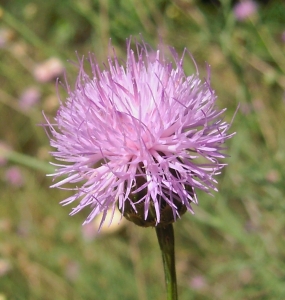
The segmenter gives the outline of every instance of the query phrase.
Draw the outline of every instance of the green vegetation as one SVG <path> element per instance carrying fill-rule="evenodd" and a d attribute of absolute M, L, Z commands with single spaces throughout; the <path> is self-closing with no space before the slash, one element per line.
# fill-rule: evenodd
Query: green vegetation
<path fill-rule="evenodd" d="M 146 42 L 155 47 L 160 41 L 175 47 L 180 54 L 186 46 L 193 55 L 203 76 L 206 72 L 205 61 L 211 65 L 212 84 L 219 98 L 218 106 L 228 108 L 226 119 L 230 121 L 238 105 L 240 106 L 232 125 L 232 132 L 237 132 L 236 136 L 227 142 L 229 157 L 225 168 L 219 178 L 219 192 L 212 197 L 199 192 L 199 206 L 194 208 L 196 215 L 187 214 L 175 224 L 177 272 L 179 299 L 224 300 L 252 300 L 285 299 L 285 187 L 284 183 L 285 165 L 285 72 L 284 1 L 271 1 L 258 7 L 258 11 L 244 22 L 236 20 L 229 0 L 222 0 L 220 6 L 192 0 L 125 0 L 115 1 L 95 0 L 31 1 L 3 1 L 0 12 L 0 140 L 14 151 L 1 149 L 8 161 L 1 161 L 0 178 L 0 300 L 60 300 L 117 299 L 130 300 L 165 299 L 164 275 L 160 252 L 154 229 L 140 228 L 131 223 L 113 224 L 109 231 L 105 229 L 94 238 L 87 237 L 87 230 L 81 227 L 88 210 L 73 217 L 68 216 L 72 206 L 62 207 L 57 203 L 71 193 L 48 188 L 52 180 L 44 174 L 51 172 L 49 140 L 40 124 L 44 122 L 42 110 L 49 116 L 55 115 L 58 105 L 55 78 L 45 79 L 34 73 L 39 64 L 53 57 L 59 59 L 67 70 L 67 76 L 71 85 L 75 82 L 77 69 L 69 61 L 77 61 L 76 50 L 80 57 L 94 51 L 98 61 L 105 62 L 110 36 L 119 56 L 124 58 L 125 40 L 131 35 L 137 38 L 141 34 Z M 29 107 L 23 105 L 23 92 L 30 87 L 39 95 L 39 101 Z M 6 174 L 14 166 L 19 167 L 23 181 L 11 182 Z M 193 65 L 190 58 L 187 63 L 188 73 L 193 72 Z M 67 93 L 59 86 L 58 90 L 63 100 Z"/>

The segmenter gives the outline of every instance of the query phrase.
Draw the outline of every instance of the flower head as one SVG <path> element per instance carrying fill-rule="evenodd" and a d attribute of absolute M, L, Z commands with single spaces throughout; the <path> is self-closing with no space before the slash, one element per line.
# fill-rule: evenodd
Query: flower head
<path fill-rule="evenodd" d="M 186 50 L 180 59 L 174 49 L 170 48 L 173 61 L 165 59 L 163 51 L 157 50 L 154 55 L 148 51 L 145 44 L 136 44 L 136 51 L 132 51 L 130 39 L 127 44 L 127 57 L 125 65 L 121 65 L 115 53 L 108 61 L 108 65 L 102 71 L 92 54 L 89 58 L 93 75 L 88 77 L 83 68 L 83 59 L 80 63 L 78 77 L 74 91 L 67 85 L 68 99 L 60 105 L 54 124 L 46 120 L 51 133 L 51 146 L 57 149 L 51 155 L 64 163 L 54 164 L 57 168 L 53 176 L 66 176 L 51 187 L 60 187 L 68 182 L 74 184 L 75 194 L 61 203 L 65 205 L 79 200 L 79 204 L 70 213 L 75 214 L 87 206 L 92 206 L 92 211 L 84 223 L 88 223 L 96 216 L 102 212 L 102 225 L 108 212 L 114 212 L 117 206 L 126 218 L 141 226 L 156 226 L 174 221 L 187 210 L 193 213 L 191 203 L 197 203 L 195 190 L 199 189 L 208 192 L 216 189 L 214 176 L 218 174 L 224 165 L 217 160 L 225 157 L 223 143 L 233 135 L 226 133 L 230 125 L 222 120 L 221 116 L 226 109 L 220 110 L 215 107 L 216 96 L 210 85 L 209 78 L 201 82 L 197 73 L 187 77 L 182 67 Z"/>
<path fill-rule="evenodd" d="M 30 109 L 40 100 L 41 94 L 40 90 L 36 87 L 34 86 L 30 86 L 24 90 L 20 96 L 19 101 L 19 105 L 22 110 L 27 111 Z"/>
<path fill-rule="evenodd" d="M 14 166 L 8 168 L 5 173 L 5 178 L 8 183 L 15 187 L 20 187 L 24 185 L 24 179 L 23 175 L 21 171 L 18 167 Z"/>
<path fill-rule="evenodd" d="M 234 14 L 237 20 L 242 21 L 248 19 L 256 13 L 257 9 L 258 8 L 257 3 L 252 0 L 247 0 L 239 2 L 234 6 Z"/>

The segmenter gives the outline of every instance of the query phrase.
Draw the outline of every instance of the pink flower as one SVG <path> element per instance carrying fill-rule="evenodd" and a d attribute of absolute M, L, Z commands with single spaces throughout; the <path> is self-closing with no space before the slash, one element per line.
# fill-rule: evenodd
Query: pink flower
<path fill-rule="evenodd" d="M 195 190 L 199 189 L 209 193 L 211 189 L 217 191 L 215 177 L 225 165 L 218 160 L 225 157 L 223 143 L 234 134 L 227 134 L 230 125 L 221 119 L 225 109 L 220 110 L 215 107 L 216 97 L 208 79 L 201 81 L 197 73 L 189 76 L 184 73 L 183 65 L 186 49 L 180 59 L 174 49 L 170 48 L 174 63 L 165 58 L 163 51 L 157 50 L 155 57 L 149 59 L 147 45 L 136 45 L 136 52 L 132 51 L 129 40 L 127 47 L 127 56 L 126 65 L 121 65 L 116 55 L 108 60 L 108 65 L 104 71 L 100 69 L 93 55 L 89 57 L 93 75 L 91 77 L 84 72 L 83 61 L 80 62 L 78 79 L 74 91 L 67 84 L 68 96 L 66 102 L 61 103 L 54 123 L 46 121 L 51 133 L 51 146 L 57 149 L 51 154 L 62 163 L 53 164 L 57 167 L 53 177 L 65 176 L 51 187 L 60 187 L 67 183 L 73 183 L 75 194 L 62 202 L 63 206 L 80 199 L 79 204 L 71 211 L 72 215 L 91 205 L 92 211 L 84 223 L 88 223 L 96 216 L 102 212 L 101 226 L 111 209 L 110 223 L 117 206 L 123 215 L 128 219 L 142 212 L 144 221 L 152 216 L 156 220 L 147 226 L 156 226 L 165 221 L 164 211 L 170 211 L 172 222 L 187 210 L 193 214 L 191 203 L 198 203 Z"/>
<path fill-rule="evenodd" d="M 62 63 L 59 59 L 55 57 L 51 57 L 51 58 L 35 66 L 33 73 L 35 78 L 38 82 L 42 82 L 42 83 L 50 81 L 55 78 L 62 74 L 64 70 Z"/>
<path fill-rule="evenodd" d="M 7 169 L 5 175 L 6 181 L 10 183 L 11 185 L 16 187 L 20 187 L 24 185 L 24 179 L 21 171 L 18 167 L 14 166 Z"/>
<path fill-rule="evenodd" d="M 20 108 L 26 111 L 27 111 L 34 105 L 38 102 L 41 96 L 40 90 L 36 87 L 34 86 L 30 86 L 24 90 L 20 96 L 19 100 L 19 104 Z"/>
<path fill-rule="evenodd" d="M 234 7 L 234 14 L 237 20 L 241 21 L 245 20 L 249 18 L 256 13 L 257 9 L 257 5 L 254 1 L 250 0 L 246 0 L 236 4 Z"/>
<path fill-rule="evenodd" d="M 206 280 L 204 276 L 198 276 L 200 275 L 193 277 L 190 282 L 190 285 L 192 289 L 196 290 L 200 290 L 204 289 L 207 285 L 207 284 Z"/>

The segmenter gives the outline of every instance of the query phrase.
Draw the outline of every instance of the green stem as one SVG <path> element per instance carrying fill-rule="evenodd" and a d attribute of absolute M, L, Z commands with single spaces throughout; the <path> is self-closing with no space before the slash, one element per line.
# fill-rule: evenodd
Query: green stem
<path fill-rule="evenodd" d="M 40 160 L 40 159 L 29 156 L 25 154 L 16 152 L 16 151 L 2 149 L 0 146 L 0 156 L 4 157 L 8 160 L 14 163 L 22 165 L 30 168 L 36 170 L 46 173 L 53 173 L 55 172 L 55 168 L 48 163 Z"/>
<path fill-rule="evenodd" d="M 175 266 L 175 262 L 174 239 L 174 233 L 172 223 L 163 227 L 156 227 L 156 232 L 160 247 L 162 255 L 163 262 L 165 275 L 165 279 L 167 292 L 167 300 L 178 300 L 177 291 L 177 286 Z"/>

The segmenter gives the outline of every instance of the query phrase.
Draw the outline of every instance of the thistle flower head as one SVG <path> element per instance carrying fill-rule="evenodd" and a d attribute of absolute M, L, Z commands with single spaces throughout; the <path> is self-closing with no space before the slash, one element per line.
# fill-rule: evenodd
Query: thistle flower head
<path fill-rule="evenodd" d="M 196 188 L 205 191 L 216 190 L 214 176 L 218 174 L 224 165 L 218 160 L 225 157 L 223 143 L 233 135 L 227 133 L 229 125 L 220 118 L 225 110 L 220 110 L 215 107 L 216 96 L 210 85 L 209 78 L 203 81 L 195 74 L 188 76 L 183 69 L 185 50 L 181 59 L 171 47 L 172 60 L 164 58 L 164 51 L 160 50 L 150 52 L 144 43 L 136 45 L 136 51 L 132 50 L 130 39 L 127 44 L 127 63 L 121 64 L 115 53 L 102 71 L 93 55 L 88 56 L 92 71 L 92 76 L 87 75 L 83 67 L 83 59 L 79 65 L 79 73 L 75 87 L 72 91 L 67 83 L 68 99 L 60 105 L 54 125 L 46 119 L 51 133 L 51 146 L 57 149 L 51 154 L 62 163 L 55 164 L 56 170 L 53 177 L 65 176 L 51 187 L 61 187 L 68 182 L 74 185 L 74 195 L 61 202 L 65 205 L 78 200 L 77 205 L 70 214 L 75 214 L 87 206 L 91 207 L 92 211 L 84 223 L 88 223 L 96 216 L 102 212 L 102 225 L 109 211 L 114 212 L 117 207 L 126 218 L 141 226 L 157 226 L 173 222 L 186 211 L 193 212 L 191 204 L 197 203 Z"/>
<path fill-rule="evenodd" d="M 257 12 L 258 8 L 258 6 L 256 2 L 252 0 L 247 0 L 243 1 L 236 3 L 233 9 L 234 14 L 235 18 L 239 21 L 245 21 L 245 20 L 250 18 L 251 17 Z"/>

